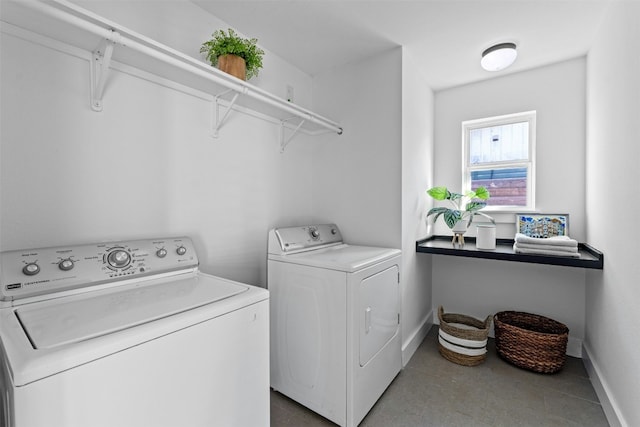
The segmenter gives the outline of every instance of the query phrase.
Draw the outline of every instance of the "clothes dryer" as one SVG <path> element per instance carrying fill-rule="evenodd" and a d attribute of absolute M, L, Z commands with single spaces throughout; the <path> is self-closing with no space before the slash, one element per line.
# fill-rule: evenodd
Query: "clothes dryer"
<path fill-rule="evenodd" d="M 334 223 L 294 227 L 277 228 L 269 231 L 268 284 L 270 297 L 271 387 L 341 426 L 353 427 L 359 424 L 401 369 L 400 304 L 401 252 L 397 249 L 350 245 L 344 243 L 339 229 Z"/>

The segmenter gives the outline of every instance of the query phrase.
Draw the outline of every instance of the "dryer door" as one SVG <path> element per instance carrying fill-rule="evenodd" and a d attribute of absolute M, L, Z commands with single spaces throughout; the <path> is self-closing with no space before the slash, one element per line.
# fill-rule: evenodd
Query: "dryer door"
<path fill-rule="evenodd" d="M 359 297 L 360 322 L 359 359 L 360 366 L 364 366 L 392 339 L 399 329 L 399 272 L 397 264 L 364 279 L 360 282 Z"/>

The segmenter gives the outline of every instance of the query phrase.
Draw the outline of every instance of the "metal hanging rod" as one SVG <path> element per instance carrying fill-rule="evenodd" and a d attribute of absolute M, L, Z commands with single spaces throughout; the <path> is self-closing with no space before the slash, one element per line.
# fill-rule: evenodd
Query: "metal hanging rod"
<path fill-rule="evenodd" d="M 212 67 L 169 47 L 163 45 L 148 38 L 121 27 L 93 13 L 65 0 L 57 0 L 47 3 L 37 0 L 23 0 L 18 2 L 39 12 L 50 16 L 94 34 L 114 44 L 126 47 L 191 73 L 266 104 L 342 135 L 343 130 L 339 124 L 299 106 L 290 103 L 248 83 L 236 79 Z M 100 82 L 99 92 L 103 87 L 104 82 Z"/>

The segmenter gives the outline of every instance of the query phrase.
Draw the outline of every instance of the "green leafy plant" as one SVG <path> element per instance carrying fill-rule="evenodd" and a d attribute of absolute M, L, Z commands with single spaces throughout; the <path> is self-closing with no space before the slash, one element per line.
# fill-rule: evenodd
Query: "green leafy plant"
<path fill-rule="evenodd" d="M 481 186 L 474 191 L 469 191 L 464 194 L 452 192 L 445 187 L 434 187 L 426 191 L 434 199 L 440 201 L 448 200 L 454 208 L 440 207 L 435 207 L 429 210 L 427 217 L 435 215 L 434 222 L 442 215 L 445 222 L 449 228 L 453 228 L 458 221 L 463 220 L 468 220 L 467 226 L 471 225 L 475 215 L 480 215 L 488 219 L 495 225 L 495 220 L 490 216 L 479 211 L 488 204 L 484 201 L 490 199 L 490 193 L 485 187 Z"/>
<path fill-rule="evenodd" d="M 229 28 L 227 33 L 223 30 L 217 30 L 212 34 L 212 38 L 202 44 L 200 52 L 206 54 L 206 58 L 213 66 L 217 66 L 219 57 L 228 54 L 236 55 L 244 59 L 246 64 L 246 75 L 247 79 L 257 76 L 259 71 L 263 67 L 262 58 L 265 52 L 258 47 L 256 38 L 246 39 L 239 36 L 233 29 Z"/>

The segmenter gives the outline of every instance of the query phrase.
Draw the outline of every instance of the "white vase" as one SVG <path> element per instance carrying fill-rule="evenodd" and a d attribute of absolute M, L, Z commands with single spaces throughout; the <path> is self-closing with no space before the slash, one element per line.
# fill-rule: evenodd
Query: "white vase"
<path fill-rule="evenodd" d="M 451 229 L 453 233 L 458 234 L 462 234 L 466 233 L 467 229 L 467 221 L 466 219 L 462 219 L 455 223 L 453 228 Z"/>
<path fill-rule="evenodd" d="M 467 230 L 467 221 L 464 219 L 460 219 L 452 228 L 453 236 L 452 243 L 454 246 L 457 245 L 464 246 L 465 243 L 463 235 Z"/>
<path fill-rule="evenodd" d="M 496 248 L 496 230 L 494 225 L 488 224 L 477 224 L 476 241 L 476 248 L 486 250 L 492 250 Z"/>

